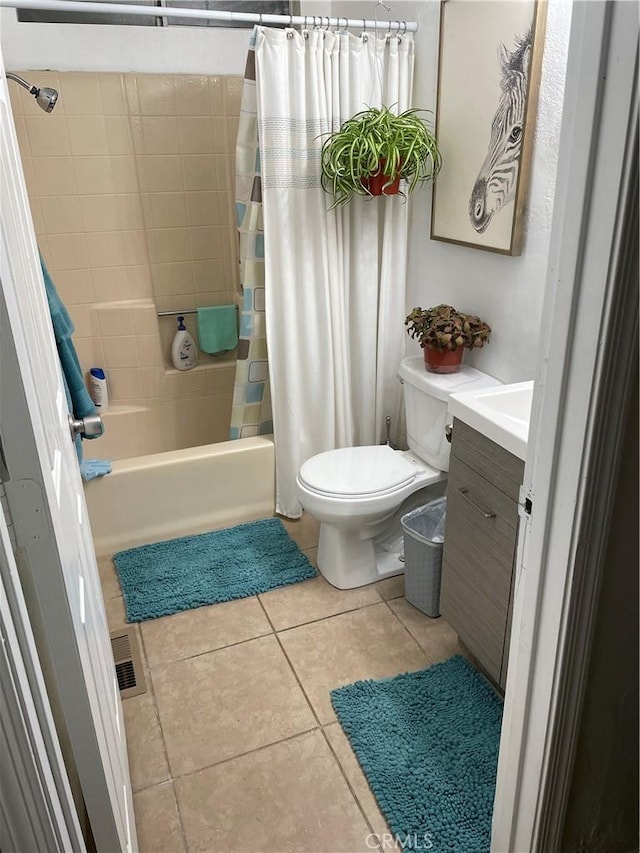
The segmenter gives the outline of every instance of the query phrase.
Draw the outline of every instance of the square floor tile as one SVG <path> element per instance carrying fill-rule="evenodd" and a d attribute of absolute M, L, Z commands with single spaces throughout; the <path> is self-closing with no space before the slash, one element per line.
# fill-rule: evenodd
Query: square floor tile
<path fill-rule="evenodd" d="M 169 779 L 169 771 L 166 759 L 163 742 L 152 693 L 148 689 L 146 693 L 126 699 L 122 703 L 125 726 L 130 773 L 133 790 L 144 788 L 156 785 Z"/>
<path fill-rule="evenodd" d="M 248 853 L 328 853 L 354 853 L 371 849 L 367 844 L 370 831 L 321 732 L 316 730 L 178 780 L 175 784 L 182 819 L 189 850 L 211 853 L 234 853 L 239 850 Z"/>
<path fill-rule="evenodd" d="M 283 647 L 321 723 L 332 722 L 335 718 L 329 695 L 331 689 L 359 680 L 391 676 L 408 671 L 418 670 L 426 666 L 427 660 L 418 645 L 384 603 L 362 609 L 291 629 L 278 634 Z"/>
<path fill-rule="evenodd" d="M 390 831 L 385 818 L 380 809 L 363 771 L 345 733 L 337 722 L 324 727 L 324 733 L 367 819 L 384 850 L 391 849 L 389 837 Z M 371 847 L 375 846 L 371 842 Z"/>
<path fill-rule="evenodd" d="M 313 715 L 277 641 L 272 635 L 184 660 L 155 667 L 151 675 L 172 775 L 179 776 L 313 728 L 316 724 Z"/>
<path fill-rule="evenodd" d="M 133 797 L 139 853 L 181 853 L 186 850 L 182 833 L 175 800 L 173 786 L 170 782 L 161 785 L 146 789 L 137 793 Z"/>
<path fill-rule="evenodd" d="M 303 513 L 300 519 L 293 520 L 285 518 L 281 518 L 283 525 L 291 537 L 298 545 L 301 550 L 316 548 L 318 543 L 320 524 L 314 517 L 307 513 Z"/>
<path fill-rule="evenodd" d="M 201 607 L 141 623 L 141 628 L 147 661 L 150 666 L 182 659 L 258 637 L 273 632 L 257 599 L 253 597 Z"/>
<path fill-rule="evenodd" d="M 374 584 L 374 588 L 383 600 L 390 600 L 404 596 L 404 575 L 398 575 L 384 579 Z"/>
<path fill-rule="evenodd" d="M 380 598 L 373 587 L 369 586 L 348 590 L 338 590 L 321 577 L 316 578 L 270 591 L 259 596 L 273 626 L 278 631 L 379 602 Z"/>
<path fill-rule="evenodd" d="M 114 631 L 123 627 L 128 627 L 130 623 L 127 623 L 124 602 L 120 594 L 118 597 L 110 598 L 104 600 L 108 626 L 110 631 Z"/>
<path fill-rule="evenodd" d="M 429 617 L 402 598 L 388 602 L 388 605 L 418 643 L 427 657 L 429 664 L 444 660 L 454 655 L 464 653 L 459 643 L 457 635 L 443 617 L 433 618 Z"/>
<path fill-rule="evenodd" d="M 98 567 L 104 600 L 117 597 L 122 595 L 119 580 L 111 557 L 100 557 L 98 560 Z"/>

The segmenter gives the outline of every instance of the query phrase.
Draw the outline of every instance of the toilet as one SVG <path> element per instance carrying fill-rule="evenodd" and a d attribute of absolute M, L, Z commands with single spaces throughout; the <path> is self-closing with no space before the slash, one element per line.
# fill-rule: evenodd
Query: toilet
<path fill-rule="evenodd" d="M 439 374 L 426 372 L 422 355 L 405 358 L 401 363 L 399 377 L 404 386 L 404 401 L 409 451 L 400 451 L 384 445 L 341 448 L 317 454 L 302 464 L 297 479 L 297 495 L 304 509 L 320 522 L 317 562 L 320 572 L 335 588 L 346 589 L 362 586 L 403 572 L 403 543 L 400 519 L 405 512 L 444 494 L 449 464 L 449 446 L 445 429 L 452 419 L 447 415 L 450 394 L 500 385 L 499 381 L 471 367 L 463 366 L 457 373 Z"/>

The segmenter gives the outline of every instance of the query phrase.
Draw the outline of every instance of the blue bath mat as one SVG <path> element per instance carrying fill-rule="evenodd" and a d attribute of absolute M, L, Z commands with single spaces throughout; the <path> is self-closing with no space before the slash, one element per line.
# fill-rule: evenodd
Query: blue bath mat
<path fill-rule="evenodd" d="M 479 853 L 489 851 L 502 711 L 502 703 L 488 684 L 463 657 L 457 656 L 424 670 L 378 681 L 362 681 L 331 691 L 333 706 L 354 750 L 392 833 L 399 836 L 403 849 L 430 850 L 434 853 Z"/>
<path fill-rule="evenodd" d="M 168 615 L 197 607 L 255 595 L 271 589 L 315 577 L 317 573 L 307 557 L 290 537 L 279 519 L 271 518 L 208 533 L 166 541 L 122 551 L 114 555 L 113 560 L 119 576 L 129 622 L 136 622 Z"/>

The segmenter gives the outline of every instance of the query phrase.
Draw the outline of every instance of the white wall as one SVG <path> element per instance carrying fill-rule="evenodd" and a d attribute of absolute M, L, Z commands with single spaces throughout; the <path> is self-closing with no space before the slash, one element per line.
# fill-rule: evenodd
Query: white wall
<path fill-rule="evenodd" d="M 0 12 L 0 39 L 6 69 L 48 69 L 62 71 L 138 72 L 143 73 L 240 74 L 244 72 L 250 29 L 195 27 L 131 27 L 121 26 L 18 23 L 15 9 L 3 8 Z"/>
<path fill-rule="evenodd" d="M 494 328 L 491 344 L 480 352 L 468 354 L 468 362 L 506 382 L 533 379 L 540 325 L 555 183 L 557 149 L 561 123 L 564 81 L 571 11 L 571 0 L 557 0 L 549 5 L 542 78 L 522 257 L 512 258 L 429 240 L 431 191 L 418 191 L 412 197 L 407 308 L 447 302 L 464 311 L 477 313 Z M 14 10 L 4 9 L 0 11 L 0 35 L 7 68 L 197 73 L 243 73 L 249 30 L 177 27 L 167 28 L 17 24 Z M 439 26 L 439 3 L 435 0 L 387 0 L 392 20 L 417 20 L 414 105 L 436 111 Z M 374 5 L 368 0 L 301 0 L 301 14 L 331 14 L 355 18 L 372 17 Z M 416 342 L 407 341 L 408 352 L 419 351 Z M 378 7 L 379 20 L 388 17 L 383 7 Z"/>
<path fill-rule="evenodd" d="M 563 93 L 571 13 L 571 0 L 556 0 L 549 5 L 533 160 L 526 217 L 523 255 L 515 258 L 430 240 L 431 192 L 418 190 L 412 197 L 408 276 L 407 309 L 420 305 L 425 308 L 445 301 L 464 311 L 476 313 L 493 327 L 491 343 L 481 351 L 465 356 L 468 362 L 505 382 L 533 379 L 541 319 L 555 183 L 556 163 L 562 113 Z M 413 104 L 435 112 L 437 96 L 437 73 L 439 30 L 439 3 L 435 0 L 410 0 L 399 2 L 386 0 L 392 20 L 418 20 L 419 28 L 415 35 L 416 53 Z M 365 9 L 371 14 L 371 3 L 355 0 L 335 0 L 332 5 L 333 14 L 361 18 Z M 407 341 L 407 352 L 420 352 L 416 342 Z M 384 9 L 379 9 L 379 18 L 388 17 Z"/>

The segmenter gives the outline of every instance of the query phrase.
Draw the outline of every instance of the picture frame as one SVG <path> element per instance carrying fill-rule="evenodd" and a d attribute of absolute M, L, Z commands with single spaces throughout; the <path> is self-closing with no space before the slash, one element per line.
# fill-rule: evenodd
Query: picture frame
<path fill-rule="evenodd" d="M 522 253 L 524 212 L 531 164 L 546 19 L 546 2 L 541 0 L 443 0 L 441 7 L 436 136 L 444 163 L 435 183 L 432 198 L 431 239 L 514 256 Z"/>

